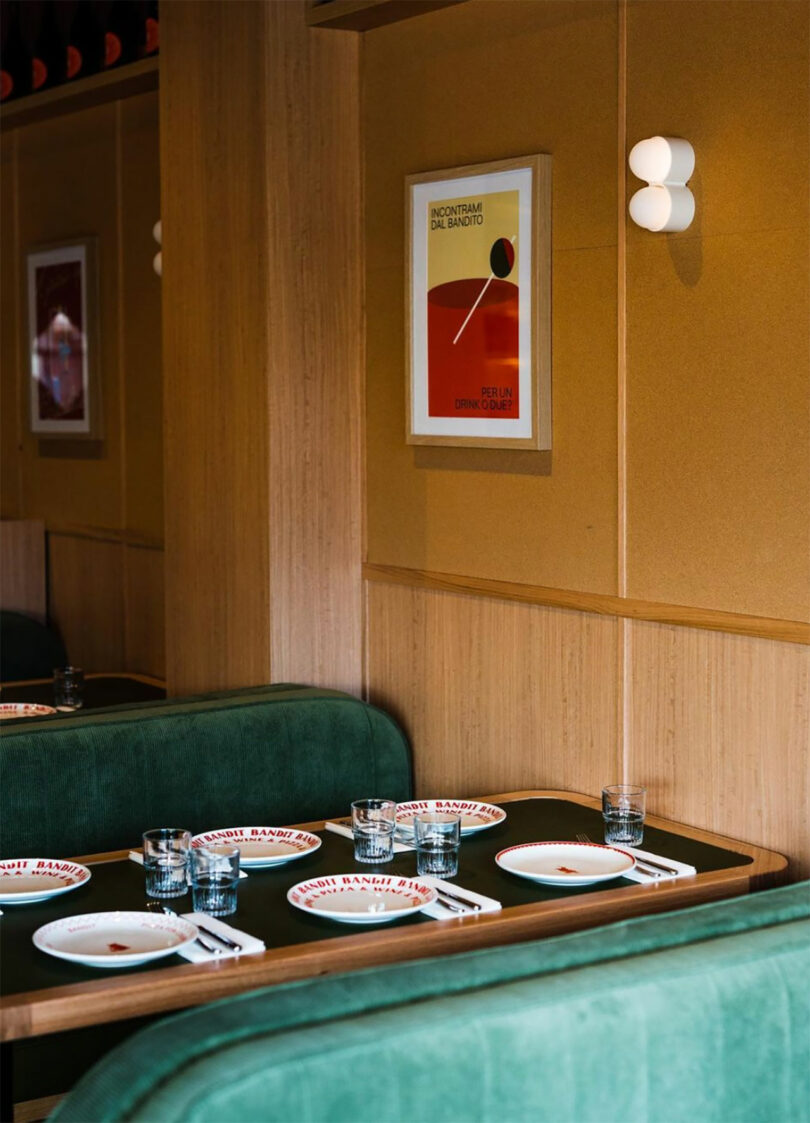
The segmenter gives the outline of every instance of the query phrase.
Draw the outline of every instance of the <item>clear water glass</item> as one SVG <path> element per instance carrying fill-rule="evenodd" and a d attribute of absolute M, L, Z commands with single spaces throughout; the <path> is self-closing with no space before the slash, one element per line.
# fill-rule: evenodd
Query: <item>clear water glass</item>
<path fill-rule="evenodd" d="M 414 816 L 414 832 L 417 855 L 417 872 L 419 876 L 432 876 L 443 878 L 456 876 L 458 869 L 461 818 L 459 814 L 434 812 L 427 812 Z"/>
<path fill-rule="evenodd" d="M 611 785 L 602 789 L 602 809 L 604 825 L 604 839 L 606 844 L 636 847 L 642 845 L 646 806 L 646 788 L 635 785 Z"/>
<path fill-rule="evenodd" d="M 239 847 L 223 846 L 218 844 L 216 850 L 201 847 L 191 850 L 190 874 L 194 912 L 201 912 L 216 917 L 232 915 L 237 909 L 237 891 L 239 879 L 240 851 Z"/>
<path fill-rule="evenodd" d="M 56 709 L 62 711 L 74 711 L 81 708 L 84 704 L 84 671 L 76 667 L 68 666 L 53 669 L 53 681 L 54 703 Z"/>
<path fill-rule="evenodd" d="M 171 898 L 185 895 L 187 891 L 189 858 L 191 843 L 191 835 L 189 831 L 181 828 L 162 828 L 147 831 L 143 835 L 143 854 L 147 895 L 156 898 Z"/>
<path fill-rule="evenodd" d="M 352 802 L 352 823 L 354 842 L 354 856 L 356 861 L 371 864 L 380 864 L 390 861 L 393 857 L 393 846 L 396 821 L 396 804 L 394 800 L 368 798 Z"/>

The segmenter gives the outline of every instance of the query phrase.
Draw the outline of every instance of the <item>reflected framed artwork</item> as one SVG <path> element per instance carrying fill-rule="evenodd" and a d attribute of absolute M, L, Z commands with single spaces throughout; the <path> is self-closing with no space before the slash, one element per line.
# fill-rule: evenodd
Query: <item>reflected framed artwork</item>
<path fill-rule="evenodd" d="M 39 437 L 58 437 L 99 438 L 101 417 L 98 383 L 97 247 L 95 238 L 83 238 L 46 246 L 32 247 L 26 254 L 27 282 L 27 396 L 30 408 L 30 431 Z"/>
<path fill-rule="evenodd" d="M 537 155 L 409 176 L 406 180 L 407 248 L 407 443 L 414 444 L 547 450 L 551 448 L 551 156 Z"/>

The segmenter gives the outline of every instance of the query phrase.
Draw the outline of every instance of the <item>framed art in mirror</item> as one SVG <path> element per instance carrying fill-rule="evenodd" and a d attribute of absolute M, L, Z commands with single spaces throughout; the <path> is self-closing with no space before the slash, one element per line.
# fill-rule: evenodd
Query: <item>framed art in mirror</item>
<path fill-rule="evenodd" d="M 26 398 L 29 403 L 30 431 L 38 437 L 97 439 L 102 434 L 98 369 L 99 353 L 97 247 L 96 238 L 86 237 L 28 249 L 26 256 L 27 304 L 26 367 Z"/>

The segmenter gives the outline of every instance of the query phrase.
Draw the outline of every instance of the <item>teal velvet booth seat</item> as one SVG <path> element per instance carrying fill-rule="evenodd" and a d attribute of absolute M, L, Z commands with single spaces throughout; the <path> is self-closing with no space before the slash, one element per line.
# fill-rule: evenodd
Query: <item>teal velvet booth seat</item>
<path fill-rule="evenodd" d="M 810 1120 L 810 882 L 531 943 L 290 984 L 235 997 L 161 1021 L 110 1053 L 54 1111 L 53 1123 L 254 1123 L 410 1123 L 430 1119 L 464 1123 L 795 1123 Z"/>
<path fill-rule="evenodd" d="M 386 713 L 341 691 L 283 684 L 3 724 L 0 745 L 0 857 L 67 857 L 139 846 L 143 830 L 161 826 L 184 826 L 193 832 L 238 825 L 283 825 L 347 814 L 352 799 L 373 794 L 406 801 L 412 794 L 411 752 L 400 726 Z"/>

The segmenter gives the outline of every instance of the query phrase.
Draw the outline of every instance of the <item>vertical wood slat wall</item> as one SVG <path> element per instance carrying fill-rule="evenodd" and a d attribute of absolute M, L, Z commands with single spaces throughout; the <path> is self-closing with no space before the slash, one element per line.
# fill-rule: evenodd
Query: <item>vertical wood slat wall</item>
<path fill-rule="evenodd" d="M 360 189 L 358 44 L 352 39 L 307 32 L 301 3 L 169 2 L 161 6 L 161 169 L 163 202 L 167 681 L 170 694 L 294 679 L 361 689 L 360 483 L 361 277 L 359 258 Z"/>

